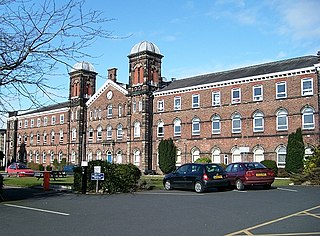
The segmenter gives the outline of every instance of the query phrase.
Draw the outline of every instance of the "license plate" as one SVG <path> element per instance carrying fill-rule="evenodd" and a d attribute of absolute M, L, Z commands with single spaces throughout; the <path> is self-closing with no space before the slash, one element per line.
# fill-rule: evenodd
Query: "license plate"
<path fill-rule="evenodd" d="M 265 173 L 256 173 L 257 178 L 258 177 L 263 177 L 268 175 Z"/>
<path fill-rule="evenodd" d="M 212 178 L 216 179 L 222 179 L 223 178 L 222 175 L 217 175 Z"/>

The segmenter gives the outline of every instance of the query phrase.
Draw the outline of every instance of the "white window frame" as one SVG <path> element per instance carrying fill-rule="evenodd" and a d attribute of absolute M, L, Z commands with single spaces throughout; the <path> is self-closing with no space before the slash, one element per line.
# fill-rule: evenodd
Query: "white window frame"
<path fill-rule="evenodd" d="M 47 142 L 47 134 L 45 131 L 43 134 L 43 144 L 46 144 Z"/>
<path fill-rule="evenodd" d="M 192 119 L 192 135 L 195 136 L 199 136 L 201 131 L 201 129 L 200 122 L 201 124 L 200 118 L 196 117 Z"/>
<path fill-rule="evenodd" d="M 34 126 L 34 119 L 31 119 L 30 126 L 32 129 Z"/>
<path fill-rule="evenodd" d="M 176 96 L 175 98 L 174 96 L 174 110 L 181 110 L 181 97 L 180 96 Z"/>
<path fill-rule="evenodd" d="M 288 129 L 288 112 L 284 109 L 280 109 L 277 111 L 276 118 L 276 130 L 279 131 L 287 131 Z M 280 124 L 279 123 L 279 119 L 283 119 L 281 118 L 285 118 L 285 123 L 284 125 Z"/>
<path fill-rule="evenodd" d="M 314 112 L 315 112 L 313 108 L 311 107 L 305 107 L 302 112 L 302 129 L 305 130 L 311 130 L 315 128 L 315 121 Z M 306 119 L 308 116 L 312 117 L 312 122 L 307 123 L 306 120 Z"/>
<path fill-rule="evenodd" d="M 97 128 L 97 141 L 101 141 L 102 139 L 102 126 L 99 125 Z"/>
<path fill-rule="evenodd" d="M 59 139 L 60 143 L 63 143 L 63 140 L 64 136 L 63 138 L 64 134 L 62 128 L 59 133 Z"/>
<path fill-rule="evenodd" d="M 313 95 L 313 78 L 305 78 L 301 79 L 301 96 L 306 96 Z M 310 88 L 306 88 L 305 90 L 304 85 L 306 83 L 311 83 L 311 87 Z"/>
<path fill-rule="evenodd" d="M 120 103 L 118 106 L 118 116 L 121 117 L 122 117 L 122 106 Z"/>
<path fill-rule="evenodd" d="M 41 118 L 37 118 L 37 127 L 40 127 L 41 125 Z"/>
<path fill-rule="evenodd" d="M 72 128 L 71 135 L 71 141 L 75 141 L 77 136 L 77 132 L 76 128 Z"/>
<path fill-rule="evenodd" d="M 175 119 L 174 122 L 174 136 L 176 137 L 181 136 L 181 120 L 179 119 Z"/>
<path fill-rule="evenodd" d="M 55 125 L 56 121 L 56 116 L 52 116 L 51 119 L 51 125 Z"/>
<path fill-rule="evenodd" d="M 241 103 L 241 88 L 233 88 L 231 92 L 231 100 L 232 104 L 236 104 Z M 234 93 L 238 93 L 238 96 L 234 96 L 237 95 Z"/>
<path fill-rule="evenodd" d="M 22 121 L 19 121 L 18 123 L 18 127 L 21 128 L 22 128 Z"/>
<path fill-rule="evenodd" d="M 253 101 L 262 101 L 263 99 L 263 86 L 261 85 L 256 85 L 252 87 L 253 97 Z M 261 92 L 261 94 L 256 94 L 256 92 L 259 88 Z"/>
<path fill-rule="evenodd" d="M 232 117 L 232 133 L 241 133 L 242 127 L 241 122 L 242 124 L 241 119 L 241 115 L 239 113 L 235 113 Z M 239 121 L 239 125 L 236 126 L 236 125 Z"/>
<path fill-rule="evenodd" d="M 111 140 L 112 138 L 112 127 L 113 126 L 109 125 L 107 127 L 106 133 L 107 131 L 107 140 Z"/>
<path fill-rule="evenodd" d="M 141 100 L 138 102 L 138 109 L 140 113 L 142 110 L 142 106 L 143 108 L 142 104 L 143 104 Z"/>
<path fill-rule="evenodd" d="M 212 118 L 212 134 L 220 134 L 221 132 L 221 123 L 220 116 L 218 115 L 214 115 Z M 216 125 L 217 123 L 218 127 L 217 129 L 213 127 L 215 127 L 215 123 Z"/>
<path fill-rule="evenodd" d="M 200 106 L 200 95 L 198 94 L 193 94 L 192 97 L 192 108 L 199 108 Z"/>
<path fill-rule="evenodd" d="M 161 121 L 159 123 L 158 121 L 157 132 L 157 137 L 164 137 L 164 123 L 165 122 Z"/>
<path fill-rule="evenodd" d="M 54 143 L 55 141 L 55 133 L 53 129 L 51 132 L 51 143 Z"/>
<path fill-rule="evenodd" d="M 276 99 L 282 99 L 287 98 L 287 85 L 286 81 L 280 81 L 282 82 L 277 82 L 276 85 Z M 284 91 L 279 91 L 279 87 L 282 86 L 284 86 Z"/>
<path fill-rule="evenodd" d="M 28 128 L 28 120 L 26 120 L 28 119 L 24 120 L 24 128 Z"/>
<path fill-rule="evenodd" d="M 136 101 L 133 101 L 132 104 L 132 112 L 135 113 L 136 111 Z"/>
<path fill-rule="evenodd" d="M 122 124 L 118 124 L 117 129 L 117 139 L 120 139 L 120 141 L 123 137 L 123 128 Z"/>
<path fill-rule="evenodd" d="M 64 114 L 60 114 L 60 124 L 63 124 L 64 122 Z"/>
<path fill-rule="evenodd" d="M 164 100 L 159 100 L 157 104 L 157 108 L 158 112 L 164 112 Z"/>
<path fill-rule="evenodd" d="M 44 126 L 47 126 L 48 120 L 48 118 L 46 117 L 44 117 Z"/>
<path fill-rule="evenodd" d="M 94 131 L 92 127 L 90 127 L 88 131 L 88 139 L 89 141 L 93 141 L 94 135 Z"/>
<path fill-rule="evenodd" d="M 264 130 L 264 116 L 262 112 L 258 111 L 254 113 L 253 118 L 253 132 L 263 132 Z M 257 125 L 257 121 L 258 121 L 261 120 L 261 125 Z"/>
<path fill-rule="evenodd" d="M 140 122 L 135 122 L 134 125 L 134 138 L 139 138 L 141 134 L 141 127 Z"/>
<path fill-rule="evenodd" d="M 212 93 L 212 106 L 220 106 L 221 104 L 221 98 L 220 91 L 215 91 L 213 92 Z"/>
<path fill-rule="evenodd" d="M 280 168 L 285 168 L 286 161 L 284 160 L 285 161 L 279 161 L 280 157 L 280 155 L 285 155 L 285 159 L 286 159 L 287 155 L 286 148 L 285 146 L 281 146 L 276 150 L 277 156 L 277 166 Z"/>
<path fill-rule="evenodd" d="M 112 109 L 113 111 L 112 106 L 110 103 L 107 108 L 107 118 L 112 118 L 112 111 L 113 113 Z"/>

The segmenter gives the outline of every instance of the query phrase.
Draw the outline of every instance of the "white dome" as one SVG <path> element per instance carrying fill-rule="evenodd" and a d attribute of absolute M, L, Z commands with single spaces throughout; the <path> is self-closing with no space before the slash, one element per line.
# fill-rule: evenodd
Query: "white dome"
<path fill-rule="evenodd" d="M 161 54 L 159 48 L 154 44 L 150 42 L 146 41 L 141 41 L 143 42 L 137 43 L 136 46 L 135 44 L 131 50 L 130 55 L 133 54 L 145 51 L 149 51 L 157 54 Z"/>
<path fill-rule="evenodd" d="M 84 70 L 88 71 L 95 72 L 95 70 L 92 64 L 88 62 L 82 61 L 83 62 L 79 62 L 74 65 L 71 71 L 72 72 L 79 70 Z"/>

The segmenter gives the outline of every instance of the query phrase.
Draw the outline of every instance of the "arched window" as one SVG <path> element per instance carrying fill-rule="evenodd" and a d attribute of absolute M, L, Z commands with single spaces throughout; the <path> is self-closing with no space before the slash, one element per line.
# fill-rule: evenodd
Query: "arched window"
<path fill-rule="evenodd" d="M 232 155 L 232 162 L 240 162 L 242 161 L 240 149 L 238 147 L 234 147 L 231 151 Z"/>
<path fill-rule="evenodd" d="M 139 166 L 140 166 L 140 151 L 139 150 L 135 150 L 133 154 L 134 155 L 134 159 L 133 162 L 134 160 L 134 165 Z"/>
<path fill-rule="evenodd" d="M 71 135 L 71 140 L 74 141 L 75 141 L 77 136 L 77 132 L 76 128 L 72 128 Z"/>
<path fill-rule="evenodd" d="M 45 150 L 42 154 L 42 164 L 46 164 L 46 153 Z"/>
<path fill-rule="evenodd" d="M 140 121 L 139 123 L 138 121 L 134 123 L 134 137 L 136 138 L 140 137 Z"/>
<path fill-rule="evenodd" d="M 55 133 L 53 129 L 51 132 L 51 143 L 54 143 L 55 141 Z"/>
<path fill-rule="evenodd" d="M 112 163 L 112 154 L 110 150 L 107 151 L 106 160 L 107 162 Z"/>
<path fill-rule="evenodd" d="M 87 159 L 88 161 L 92 161 L 93 159 L 93 154 L 91 150 L 89 150 L 87 154 Z"/>
<path fill-rule="evenodd" d="M 193 148 L 192 151 L 191 155 L 192 153 L 192 161 L 193 163 L 198 159 L 200 158 L 200 150 L 197 148 Z"/>
<path fill-rule="evenodd" d="M 200 119 L 197 117 L 196 117 L 192 119 L 192 135 L 200 135 Z"/>
<path fill-rule="evenodd" d="M 111 125 L 108 125 L 107 128 L 107 140 L 111 140 L 112 138 L 112 129 Z"/>
<path fill-rule="evenodd" d="M 260 147 L 255 147 L 253 150 L 253 160 L 256 162 L 260 162 L 264 160 L 264 150 L 263 148 L 259 146 Z"/>
<path fill-rule="evenodd" d="M 302 114 L 302 128 L 305 129 L 313 129 L 315 128 L 314 113 L 314 109 L 311 107 L 307 107 L 303 109 Z"/>
<path fill-rule="evenodd" d="M 112 116 L 112 105 L 110 105 L 112 104 L 108 105 L 107 110 L 107 118 L 111 118 Z"/>
<path fill-rule="evenodd" d="M 212 151 L 212 159 L 213 163 L 222 163 L 221 161 L 220 154 L 221 152 L 219 148 L 214 148 Z"/>
<path fill-rule="evenodd" d="M 120 103 L 118 106 L 118 116 L 121 117 L 122 117 L 122 114 L 123 112 L 122 109 L 123 111 L 122 106 Z"/>
<path fill-rule="evenodd" d="M 311 156 L 313 155 L 313 151 L 312 147 L 306 147 L 305 149 L 305 153 L 304 158 L 307 159 Z"/>
<path fill-rule="evenodd" d="M 101 141 L 102 139 L 102 127 L 99 125 L 97 128 L 97 141 Z"/>
<path fill-rule="evenodd" d="M 235 113 L 234 115 L 233 113 L 232 120 L 232 133 L 241 133 L 241 115 L 239 113 Z"/>
<path fill-rule="evenodd" d="M 93 141 L 94 133 L 94 131 L 92 127 L 89 127 L 88 132 L 88 139 L 89 141 Z"/>
<path fill-rule="evenodd" d="M 157 132 L 157 136 L 159 137 L 163 137 L 164 135 L 164 122 L 163 121 L 159 121 L 158 123 Z"/>
<path fill-rule="evenodd" d="M 36 163 L 39 163 L 39 155 L 40 157 L 38 150 L 35 155 Z"/>
<path fill-rule="evenodd" d="M 51 151 L 50 154 L 50 163 L 53 163 L 55 158 L 54 159 L 54 155 L 55 155 L 53 151 Z"/>
<path fill-rule="evenodd" d="M 212 118 L 212 134 L 220 134 L 221 130 L 220 120 L 220 116 L 218 115 L 214 115 Z"/>
<path fill-rule="evenodd" d="M 63 143 L 63 138 L 64 134 L 62 128 L 59 132 L 59 139 L 60 143 Z"/>
<path fill-rule="evenodd" d="M 117 129 L 117 139 L 122 139 L 123 135 L 123 128 L 122 124 L 118 124 Z"/>
<path fill-rule="evenodd" d="M 72 151 L 71 156 L 71 162 L 74 163 L 76 162 L 76 152 L 74 151 Z"/>
<path fill-rule="evenodd" d="M 59 151 L 58 158 L 58 162 L 61 163 L 63 158 L 63 152 L 61 151 Z"/>
<path fill-rule="evenodd" d="M 258 111 L 253 114 L 253 132 L 263 132 L 264 130 L 264 116 L 262 112 Z"/>
<path fill-rule="evenodd" d="M 181 158 L 182 160 L 181 156 L 181 152 L 182 154 L 181 149 L 177 149 L 176 164 L 176 166 L 180 166 L 181 164 Z"/>
<path fill-rule="evenodd" d="M 286 154 L 287 156 L 286 147 L 284 146 L 279 146 L 276 151 L 277 155 L 277 164 L 279 168 L 284 168 L 286 163 Z"/>
<path fill-rule="evenodd" d="M 96 160 L 102 160 L 102 155 L 101 150 L 97 150 L 96 155 Z"/>
<path fill-rule="evenodd" d="M 47 142 L 47 134 L 45 131 L 43 134 L 43 143 L 46 144 Z M 40 143 L 40 133 L 38 137 L 38 133 L 37 135 L 37 143 Z M 39 140 L 38 138 L 39 136 Z"/>
<path fill-rule="evenodd" d="M 116 155 L 116 163 L 118 164 L 122 164 L 122 152 L 119 150 Z"/>
<path fill-rule="evenodd" d="M 179 119 L 175 119 L 174 122 L 174 136 L 177 137 L 177 136 L 181 136 L 181 120 Z"/>
<path fill-rule="evenodd" d="M 276 118 L 277 131 L 283 131 L 288 130 L 288 112 L 284 109 L 279 109 L 276 114 L 277 117 Z"/>

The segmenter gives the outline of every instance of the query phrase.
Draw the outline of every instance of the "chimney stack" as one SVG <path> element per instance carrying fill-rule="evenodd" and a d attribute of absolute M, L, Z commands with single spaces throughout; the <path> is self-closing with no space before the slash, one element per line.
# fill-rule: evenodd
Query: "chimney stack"
<path fill-rule="evenodd" d="M 319 50 L 317 54 L 318 60 L 319 64 L 320 62 L 320 52 Z"/>
<path fill-rule="evenodd" d="M 108 69 L 108 79 L 112 80 L 114 82 L 118 81 L 117 80 L 117 68 L 110 68 L 112 69 Z"/>

